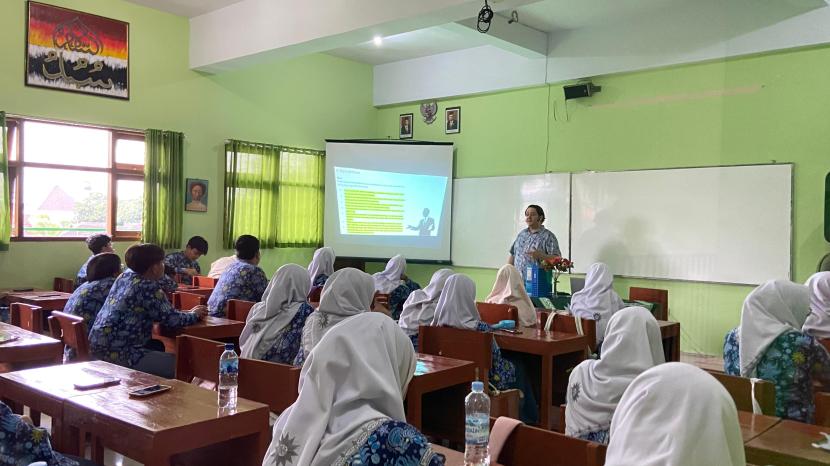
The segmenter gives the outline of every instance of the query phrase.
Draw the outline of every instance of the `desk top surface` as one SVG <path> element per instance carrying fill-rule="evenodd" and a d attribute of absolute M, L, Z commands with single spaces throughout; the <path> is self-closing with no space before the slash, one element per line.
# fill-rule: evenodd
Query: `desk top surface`
<path fill-rule="evenodd" d="M 781 419 L 777 417 L 755 414 L 744 411 L 738 411 L 739 422 L 744 443 L 746 443 L 765 432 L 779 423 Z"/>
<path fill-rule="evenodd" d="M 440 454 L 444 455 L 445 459 L 445 466 L 464 466 L 464 456 L 463 452 L 459 452 L 436 444 L 431 445 L 433 451 Z M 495 462 L 491 460 L 490 466 L 500 466 L 500 464 Z"/>
<path fill-rule="evenodd" d="M 36 346 L 42 346 L 61 345 L 60 341 L 49 337 L 32 332 L 16 326 L 0 322 L 0 336 L 16 338 L 17 339 L 0 344 L 0 351 L 26 348 L 30 348 Z"/>
<path fill-rule="evenodd" d="M 821 432 L 826 432 L 829 428 L 815 425 L 801 423 L 787 420 L 783 420 L 775 425 L 746 444 L 746 448 L 762 451 L 768 451 L 777 455 L 800 459 L 802 461 L 793 461 L 793 464 L 830 464 L 830 452 L 814 448 L 811 444 L 825 439 Z"/>
<path fill-rule="evenodd" d="M 416 377 L 439 372 L 460 367 L 469 366 L 475 366 L 475 363 L 468 361 L 433 355 L 420 353 L 417 353 L 417 362 L 415 376 Z"/>
<path fill-rule="evenodd" d="M 61 400 L 77 396 L 81 396 L 101 392 L 127 391 L 140 387 L 158 383 L 159 378 L 154 376 L 103 361 L 90 361 L 76 363 L 41 367 L 0 374 L 0 381 L 27 387 L 48 397 Z M 81 390 L 74 388 L 76 383 L 90 382 L 112 377 L 119 379 L 120 383 L 116 385 L 86 390 Z"/>
<path fill-rule="evenodd" d="M 0 295 L 4 295 L 6 300 L 10 300 L 17 299 L 29 301 L 48 301 L 65 299 L 67 300 L 71 297 L 71 293 L 55 291 L 34 289 L 35 290 L 26 291 L 0 290 Z"/>

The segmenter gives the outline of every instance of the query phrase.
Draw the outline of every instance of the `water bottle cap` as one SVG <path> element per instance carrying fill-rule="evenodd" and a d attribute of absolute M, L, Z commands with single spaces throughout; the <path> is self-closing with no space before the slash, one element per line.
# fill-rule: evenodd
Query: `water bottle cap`
<path fill-rule="evenodd" d="M 481 381 L 476 381 L 472 382 L 472 389 L 473 391 L 482 392 L 484 387 L 483 382 Z"/>
<path fill-rule="evenodd" d="M 234 351 L 235 349 L 235 345 L 232 343 L 226 343 L 225 346 L 225 350 L 229 350 Z"/>

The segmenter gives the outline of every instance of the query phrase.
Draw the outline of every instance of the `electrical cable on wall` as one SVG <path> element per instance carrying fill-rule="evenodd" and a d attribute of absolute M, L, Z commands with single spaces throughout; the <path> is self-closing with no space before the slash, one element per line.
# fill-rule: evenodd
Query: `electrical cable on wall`
<path fill-rule="evenodd" d="M 490 28 L 491 22 L 494 16 L 494 12 L 493 11 L 486 0 L 485 3 L 481 10 L 479 11 L 477 21 L 477 30 L 481 33 L 487 33 Z"/>

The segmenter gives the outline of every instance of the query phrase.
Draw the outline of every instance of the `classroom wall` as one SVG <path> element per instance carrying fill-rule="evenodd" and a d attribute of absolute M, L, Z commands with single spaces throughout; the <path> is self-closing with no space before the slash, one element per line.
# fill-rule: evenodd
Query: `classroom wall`
<path fill-rule="evenodd" d="M 803 283 L 814 270 L 820 257 L 830 249 L 822 237 L 824 177 L 830 167 L 830 93 L 826 89 L 826 77 L 830 71 L 830 47 L 824 46 L 722 61 L 593 78 L 594 83 L 602 86 L 602 92 L 591 98 L 563 102 L 561 84 L 500 93 L 441 100 L 438 109 L 461 105 L 461 134 L 444 135 L 441 116 L 431 127 L 424 123 L 415 104 L 381 108 L 378 118 L 378 137 L 397 138 L 398 114 L 415 112 L 414 139 L 452 141 L 456 146 L 456 178 L 543 173 L 549 171 L 617 170 L 783 162 L 794 162 L 794 191 L 793 280 Z M 721 354 L 724 334 L 739 322 L 742 301 L 752 287 L 671 281 L 616 279 L 615 288 L 624 297 L 630 285 L 669 289 L 671 319 L 682 322 L 682 350 Z M 479 298 L 487 296 L 497 271 L 489 269 L 457 268 L 475 279 Z M 425 285 L 436 266 L 411 265 L 407 273 Z M 468 232 L 471 241 L 484 232 Z M 504 244 L 505 258 L 510 245 Z M 382 264 L 373 264 L 373 272 Z"/>
<path fill-rule="evenodd" d="M 186 177 L 208 179 L 210 204 L 208 213 L 184 213 L 183 242 L 196 233 L 206 237 L 210 244 L 208 257 L 200 261 L 205 272 L 212 260 L 232 252 L 221 250 L 224 139 L 231 138 L 319 149 L 324 149 L 324 138 L 362 138 L 374 136 L 377 110 L 372 107 L 372 70 L 370 66 L 322 54 L 215 75 L 194 72 L 188 69 L 188 19 L 117 0 L 49 0 L 53 4 L 130 22 L 130 101 L 125 101 L 24 86 L 25 21 L 25 0 L 3 0 L 0 8 L 0 109 L 10 113 L 88 123 L 141 129 L 158 128 L 184 132 L 186 136 L 184 171 Z M 0 288 L 23 286 L 50 286 L 53 276 L 72 277 L 89 254 L 83 242 L 13 242 L 9 252 L 0 253 Z M 278 265 L 288 262 L 308 263 L 313 249 L 275 249 L 264 251 L 262 265 L 269 277 Z M 116 243 L 117 252 L 122 254 L 131 243 Z"/>

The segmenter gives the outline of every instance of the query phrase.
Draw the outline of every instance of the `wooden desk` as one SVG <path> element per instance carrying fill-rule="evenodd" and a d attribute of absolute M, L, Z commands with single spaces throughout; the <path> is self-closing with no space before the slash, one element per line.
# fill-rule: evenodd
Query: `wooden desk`
<path fill-rule="evenodd" d="M 779 423 L 782 419 L 774 416 L 758 415 L 744 411 L 738 411 L 738 417 L 743 441 L 745 444 L 767 431 Z"/>
<path fill-rule="evenodd" d="M 171 386 L 172 390 L 145 398 L 130 398 L 126 391 L 107 390 L 66 399 L 63 410 L 64 422 L 67 427 L 80 432 L 89 432 L 93 439 L 93 460 L 103 465 L 103 447 L 108 448 L 138 461 L 147 466 L 169 466 L 175 463 L 238 465 L 260 465 L 269 441 L 268 406 L 240 398 L 235 414 L 222 413 L 217 407 L 217 393 L 176 380 L 166 380 L 154 377 L 157 381 Z"/>
<path fill-rule="evenodd" d="M 724 373 L 724 359 L 720 356 L 713 356 L 701 354 L 689 353 L 681 353 L 680 358 L 680 362 L 691 364 L 709 372 Z"/>
<path fill-rule="evenodd" d="M 826 427 L 811 425 L 787 420 L 783 420 L 745 444 L 746 457 L 747 461 L 757 464 L 783 466 L 825 466 L 830 463 L 830 452 L 811 447 L 811 443 L 823 440 L 824 436 L 819 433 L 828 431 Z"/>
<path fill-rule="evenodd" d="M 7 292 L 3 298 L 5 302 L 10 303 L 18 302 L 42 307 L 46 311 L 57 310 L 62 311 L 72 294 L 57 291 L 39 290 L 33 290 L 35 291 L 17 292 L 11 291 Z"/>
<path fill-rule="evenodd" d="M 153 328 L 153 338 L 160 340 L 164 343 L 166 352 L 175 353 L 175 338 L 179 335 L 187 335 L 224 342 L 238 343 L 238 339 L 245 325 L 244 322 L 236 321 L 218 317 L 206 316 L 204 320 L 198 322 L 190 326 L 177 329 L 169 329 L 160 327 L 160 325 L 156 323 Z"/>
<path fill-rule="evenodd" d="M 445 459 L 445 466 L 464 466 L 464 453 L 449 449 L 440 445 L 432 444 L 431 446 L 433 451 L 440 454 L 444 455 Z M 502 466 L 498 463 L 495 463 L 491 458 L 490 466 Z"/>
<path fill-rule="evenodd" d="M 475 363 L 444 357 L 419 353 L 415 375 L 409 385 L 405 400 L 407 422 L 423 432 L 442 438 L 463 440 L 464 430 L 464 398 L 470 390 L 470 383 L 476 379 Z"/>
<path fill-rule="evenodd" d="M 100 392 L 128 391 L 138 387 L 154 384 L 156 380 L 153 376 L 102 361 L 86 362 L 38 368 L 0 374 L 0 394 L 3 398 L 46 414 L 52 418 L 52 443 L 57 450 L 76 449 L 77 443 L 65 440 L 67 435 L 63 423 L 63 403 L 68 398 Z M 122 382 L 118 385 L 83 391 L 75 389 L 74 383 L 89 377 L 118 377 Z"/>
<path fill-rule="evenodd" d="M 177 291 L 201 295 L 209 298 L 215 288 L 199 287 L 192 285 L 182 284 L 178 284 Z"/>
<path fill-rule="evenodd" d="M 537 368 L 528 367 L 528 375 L 539 390 L 537 399 L 539 403 L 539 422 L 542 427 L 550 430 L 558 419 L 554 420 L 552 405 L 564 403 L 567 389 L 568 371 L 584 359 L 587 346 L 587 339 L 583 336 L 576 334 L 557 332 L 549 332 L 533 328 L 524 327 L 519 329 L 519 333 L 515 334 L 498 331 L 494 331 L 494 337 L 501 350 L 531 355 L 533 359 L 539 358 Z"/>
<path fill-rule="evenodd" d="M 0 334 L 16 336 L 16 340 L 0 344 L 0 365 L 10 365 L 6 369 L 20 368 L 24 366 L 33 367 L 41 365 L 58 364 L 62 363 L 63 344 L 58 340 L 28 331 L 19 327 L 4 323 L 0 323 Z"/>
<path fill-rule="evenodd" d="M 661 321 L 657 320 L 660 328 L 666 362 L 676 362 L 680 360 L 680 322 Z"/>

